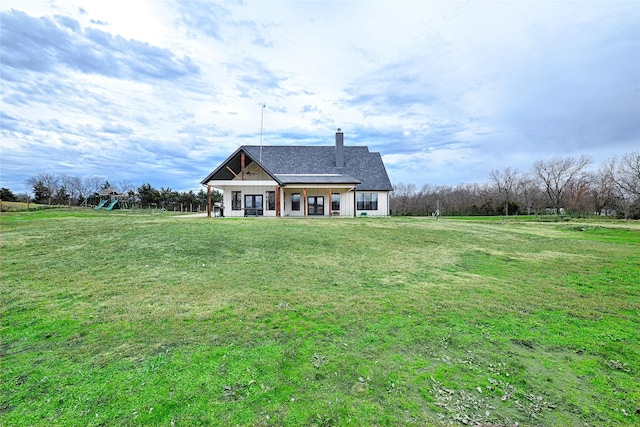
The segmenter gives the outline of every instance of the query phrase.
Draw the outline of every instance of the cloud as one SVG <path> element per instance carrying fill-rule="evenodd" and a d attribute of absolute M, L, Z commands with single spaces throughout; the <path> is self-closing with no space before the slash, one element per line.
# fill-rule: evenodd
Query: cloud
<path fill-rule="evenodd" d="M 28 134 L 31 133 L 29 129 L 24 128 L 21 123 L 18 119 L 8 114 L 3 111 L 0 111 L 0 128 L 3 132 L 12 133 L 16 132 Z"/>
<path fill-rule="evenodd" d="M 36 72 L 63 72 L 62 66 L 85 73 L 91 73 L 120 78 L 149 79 L 170 79 L 199 74 L 199 67 L 187 56 L 180 58 L 167 49 L 157 47 L 135 40 L 129 40 L 92 28 L 87 28 L 83 31 L 77 20 L 63 16 L 34 18 L 21 11 L 13 10 L 1 13 L 2 26 L 1 31 L 2 42 L 0 57 L 3 67 L 9 67 L 15 70 L 26 70 Z"/>
<path fill-rule="evenodd" d="M 198 182 L 241 144 L 259 144 L 262 117 L 265 145 L 332 145 L 336 127 L 343 128 L 347 145 L 366 145 L 383 155 L 393 182 L 449 184 L 486 181 L 490 170 L 510 166 L 526 171 L 534 160 L 555 156 L 591 154 L 598 160 L 634 150 L 640 142 L 640 5 L 636 2 L 328 2 L 213 2 L 137 0 L 132 4 L 58 0 L 52 4 L 5 0 L 0 5 L 0 72 L 3 83 L 1 121 L 3 186 L 19 191 L 28 170 L 107 176 L 114 183 L 123 179 L 179 189 L 198 187 Z"/>
<path fill-rule="evenodd" d="M 179 17 L 177 21 L 186 27 L 191 31 L 195 30 L 220 41 L 224 41 L 224 28 L 225 24 L 230 18 L 230 12 L 224 7 L 218 3 L 212 2 L 199 2 L 195 3 L 191 1 L 186 0 L 176 2 Z"/>
<path fill-rule="evenodd" d="M 344 101 L 351 105 L 362 107 L 379 112 L 397 111 L 407 109 L 415 105 L 431 105 L 436 103 L 440 98 L 436 79 L 429 75 L 429 59 L 425 57 L 406 59 L 385 64 L 357 78 L 350 86 L 346 88 L 346 93 L 350 96 Z"/>
<path fill-rule="evenodd" d="M 637 18 L 637 5 L 617 3 L 603 9 L 603 3 L 586 3 L 577 8 L 573 5 L 552 2 L 539 5 L 526 4 L 522 9 L 506 4 L 477 3 L 465 5 L 450 16 L 446 27 L 432 27 L 431 35 L 419 39 L 423 54 L 410 51 L 354 79 L 346 90 L 345 103 L 361 110 L 372 123 L 382 122 L 377 118 L 393 116 L 397 118 L 395 131 L 390 133 L 376 123 L 369 136 L 387 153 L 403 153 L 444 144 L 466 143 L 496 153 L 496 158 L 504 161 L 509 153 L 529 152 L 529 157 L 543 157 L 554 151 L 562 155 L 600 149 L 604 145 L 626 147 L 640 135 L 640 29 Z M 497 27 L 502 32 L 496 37 Z"/>
<path fill-rule="evenodd" d="M 252 44 L 259 47 L 266 48 L 270 48 L 274 47 L 275 43 L 266 39 L 262 36 L 258 35 L 252 40 Z"/>
<path fill-rule="evenodd" d="M 283 73 L 274 71 L 260 61 L 250 58 L 244 58 L 239 61 L 235 61 L 231 63 L 227 63 L 227 68 L 230 73 L 235 75 L 236 84 L 236 88 L 242 97 L 252 98 L 258 96 L 263 96 L 269 93 L 283 95 L 285 95 L 286 89 L 283 88 L 283 83 L 288 79 Z"/>
<path fill-rule="evenodd" d="M 129 127 L 118 123 L 108 123 L 104 124 L 100 130 L 101 132 L 119 135 L 128 135 L 133 133 L 133 129 Z"/>
<path fill-rule="evenodd" d="M 528 138 L 544 144 L 556 144 L 559 140 L 574 148 L 579 145 L 585 148 L 616 140 L 625 140 L 639 133 L 640 89 L 640 27 L 632 16 L 604 14 L 600 19 L 589 26 L 569 25 L 554 32 L 538 32 L 539 41 L 531 51 L 528 61 L 511 70 L 519 79 L 509 78 L 504 80 L 503 118 L 513 126 L 521 127 Z M 506 94 L 512 95 L 506 100 Z"/>

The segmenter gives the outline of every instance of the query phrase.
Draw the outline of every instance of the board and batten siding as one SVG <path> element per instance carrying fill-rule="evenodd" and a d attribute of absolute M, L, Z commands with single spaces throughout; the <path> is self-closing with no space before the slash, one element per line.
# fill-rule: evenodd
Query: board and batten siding
<path fill-rule="evenodd" d="M 244 195 L 263 195 L 263 217 L 276 217 L 276 210 L 267 210 L 267 192 L 276 191 L 275 181 L 273 185 L 240 185 L 226 186 L 223 191 L 224 217 L 244 217 Z M 378 195 L 378 210 L 356 210 L 354 192 L 343 188 L 332 188 L 331 193 L 340 193 L 340 210 L 336 216 L 349 217 L 358 216 L 381 216 L 389 216 L 389 193 L 385 191 L 365 191 L 356 193 L 374 193 Z M 303 217 L 305 213 L 304 188 L 289 188 L 285 187 L 281 189 L 280 206 L 281 217 Z M 335 215 L 331 209 L 331 199 L 329 188 L 316 187 L 306 189 L 306 196 L 324 197 L 324 217 Z M 241 191 L 241 210 L 232 210 L 232 194 L 236 191 Z M 291 198 L 294 193 L 300 193 L 300 210 L 293 211 Z"/>
<path fill-rule="evenodd" d="M 357 191 L 357 194 L 372 193 L 378 195 L 378 210 L 356 210 L 357 216 L 364 216 L 363 213 L 367 216 L 389 216 L 389 191 Z M 353 197 L 353 193 L 349 194 Z M 354 203 L 352 200 L 352 204 Z"/>
<path fill-rule="evenodd" d="M 267 192 L 271 191 L 275 192 L 276 189 L 275 182 L 273 186 L 263 186 L 247 185 L 241 186 L 225 187 L 223 193 L 224 217 L 244 217 L 244 195 L 263 195 L 263 215 L 266 217 L 276 217 L 276 210 L 267 210 Z M 241 205 L 242 209 L 238 210 L 232 210 L 232 193 L 232 192 L 241 191 Z"/>

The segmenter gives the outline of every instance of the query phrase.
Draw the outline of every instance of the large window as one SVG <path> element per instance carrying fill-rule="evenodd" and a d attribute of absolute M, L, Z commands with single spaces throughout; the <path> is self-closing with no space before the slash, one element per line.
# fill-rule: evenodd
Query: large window
<path fill-rule="evenodd" d="M 241 200 L 241 192 L 239 191 L 232 191 L 232 193 L 231 206 L 232 210 L 240 210 L 242 209 Z"/>
<path fill-rule="evenodd" d="M 273 191 L 268 191 L 266 192 L 267 198 L 266 209 L 269 210 L 275 210 L 275 192 Z"/>
<path fill-rule="evenodd" d="M 357 210 L 378 210 L 378 193 L 357 193 Z"/>
<path fill-rule="evenodd" d="M 290 208 L 294 211 L 299 211 L 300 209 L 300 193 L 293 193 L 291 196 L 291 201 L 292 207 Z"/>
<path fill-rule="evenodd" d="M 332 193 L 331 198 L 331 210 L 334 211 L 339 211 L 340 209 L 340 194 L 338 193 Z"/>

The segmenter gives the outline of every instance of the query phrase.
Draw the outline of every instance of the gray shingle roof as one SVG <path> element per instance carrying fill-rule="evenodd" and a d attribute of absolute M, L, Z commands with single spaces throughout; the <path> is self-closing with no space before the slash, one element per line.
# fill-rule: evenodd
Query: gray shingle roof
<path fill-rule="evenodd" d="M 233 177 L 226 169 L 225 165 L 237 163 L 242 151 L 253 161 L 260 165 L 266 172 L 283 185 L 297 183 L 358 183 L 356 189 L 362 191 L 389 191 L 393 189 L 380 154 L 376 152 L 370 152 L 366 146 L 344 146 L 344 153 L 345 165 L 342 169 L 335 166 L 335 146 L 263 146 L 261 151 L 259 146 L 242 146 L 201 182 L 205 184 L 212 179 L 232 179 Z M 306 174 L 307 178 L 301 176 Z"/>

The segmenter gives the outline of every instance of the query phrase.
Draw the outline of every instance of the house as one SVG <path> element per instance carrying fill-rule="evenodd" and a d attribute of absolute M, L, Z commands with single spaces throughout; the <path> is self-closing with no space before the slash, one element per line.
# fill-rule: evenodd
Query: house
<path fill-rule="evenodd" d="M 241 146 L 202 181 L 203 185 L 220 190 L 223 195 L 224 216 L 230 217 L 247 216 L 269 216 L 273 217 L 288 216 L 389 216 L 389 193 L 392 187 L 380 153 L 372 152 L 365 146 L 344 146 L 344 134 L 339 128 L 335 136 L 335 146 Z"/>

